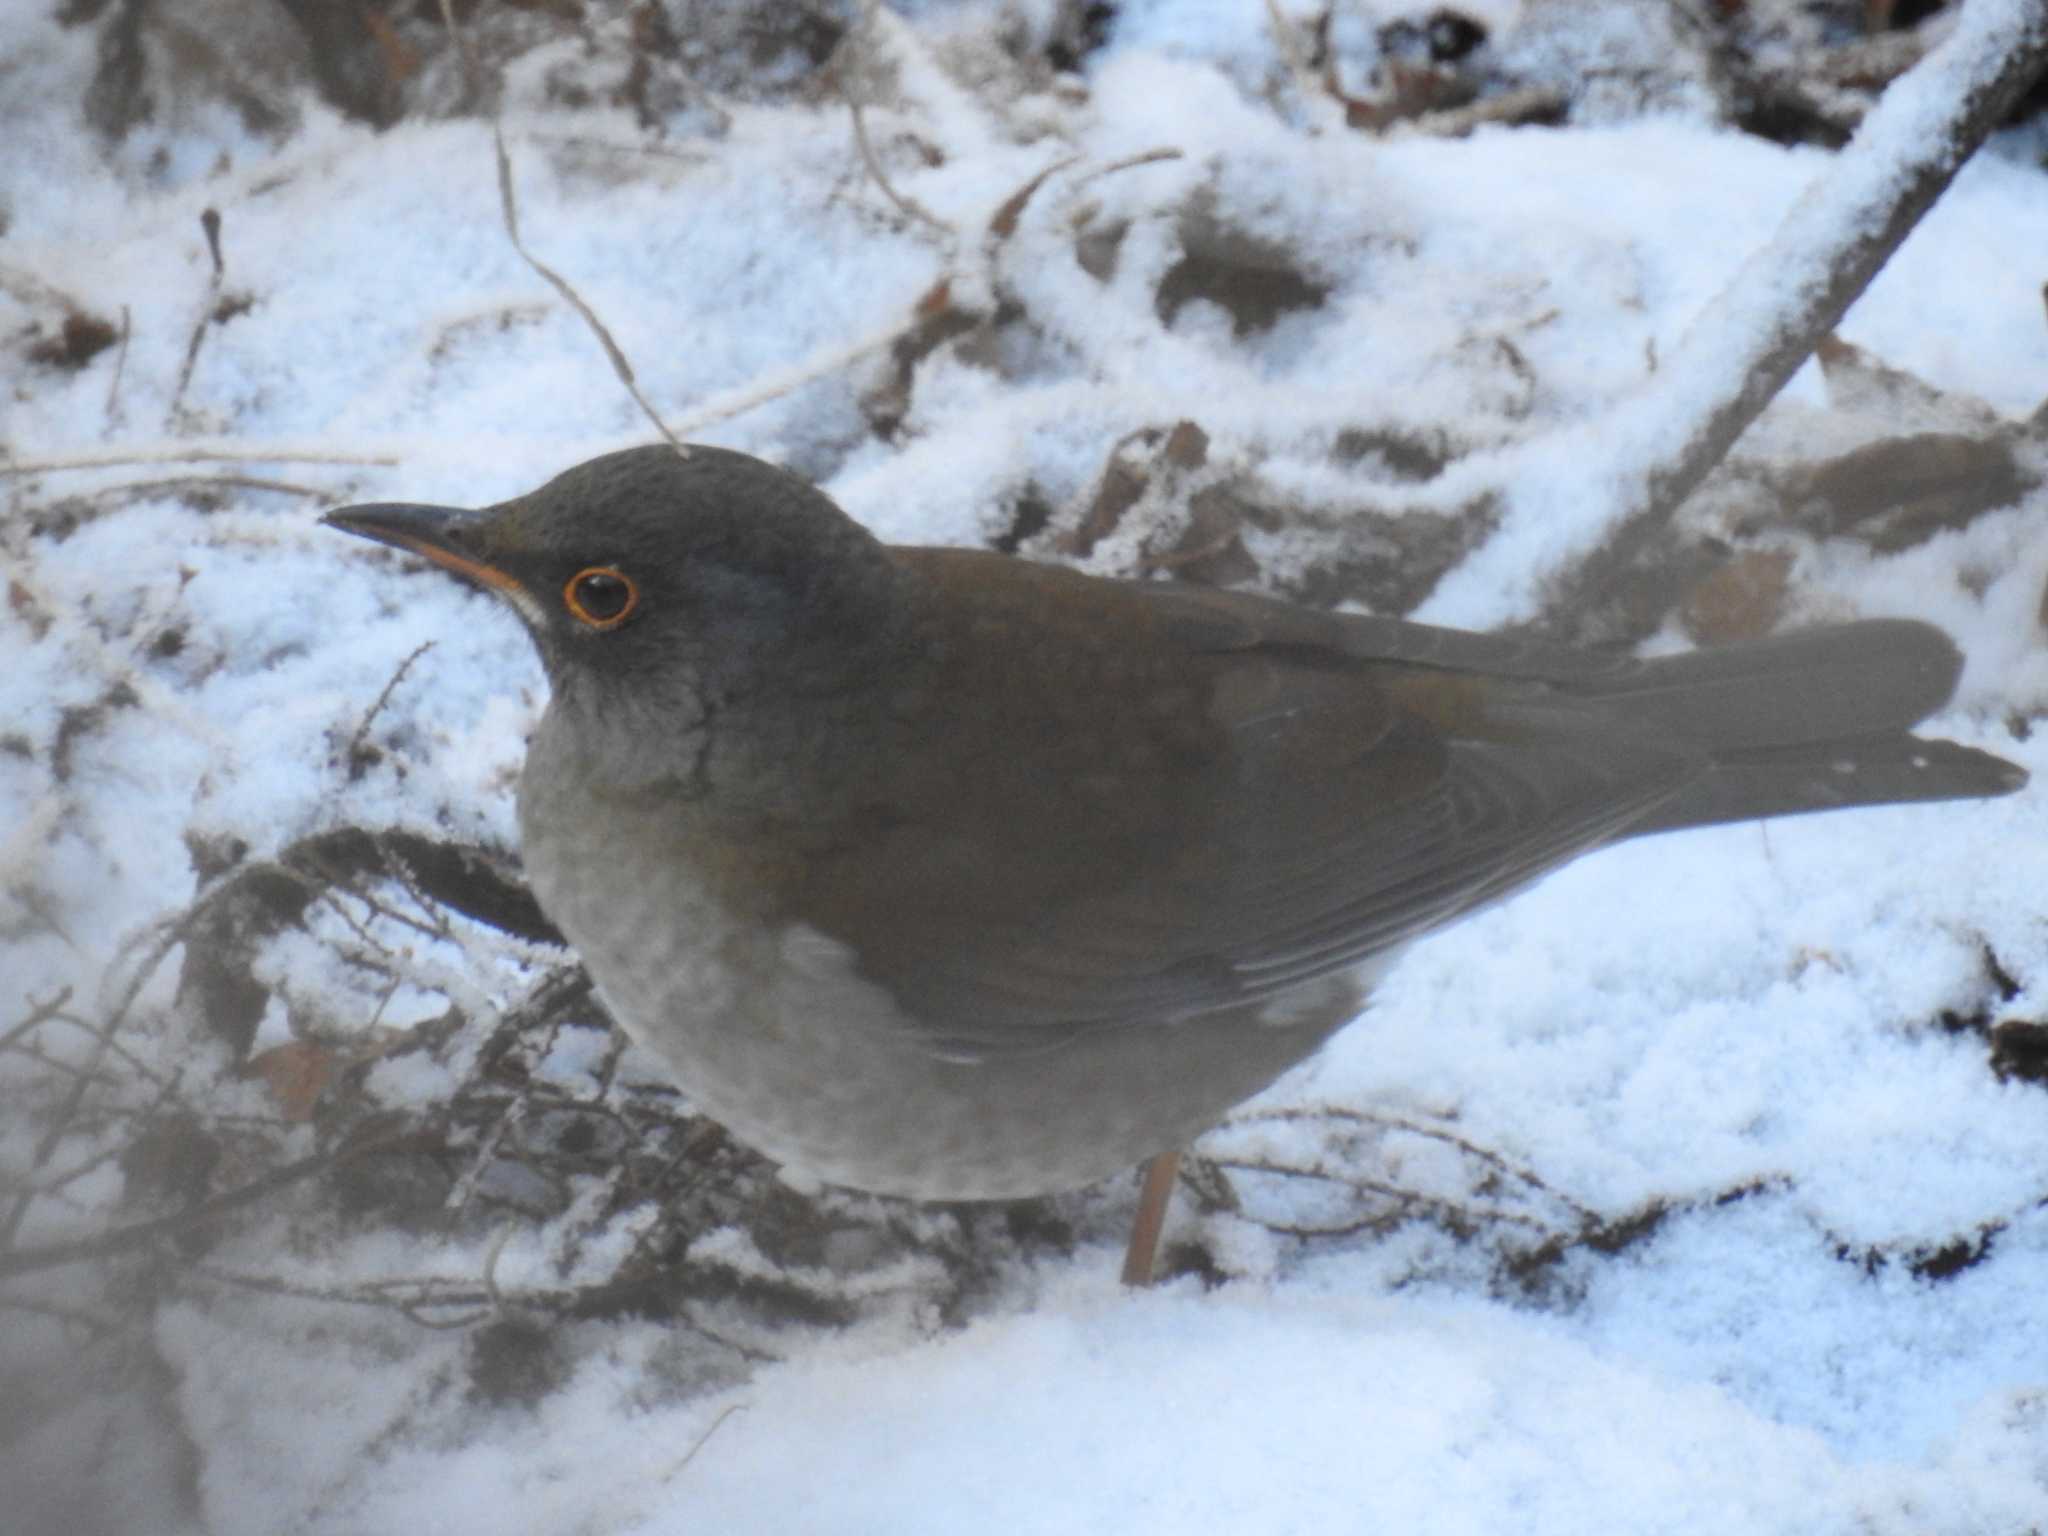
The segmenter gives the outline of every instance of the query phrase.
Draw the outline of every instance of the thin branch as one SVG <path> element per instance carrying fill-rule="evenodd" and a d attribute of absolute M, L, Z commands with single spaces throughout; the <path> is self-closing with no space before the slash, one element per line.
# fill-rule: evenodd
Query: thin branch
<path fill-rule="evenodd" d="M 68 1005 L 73 989 L 67 985 L 46 1001 L 39 1004 L 31 1001 L 29 1013 L 19 1022 L 0 1035 L 0 1050 L 7 1049 L 23 1036 L 41 1024 L 57 1017 Z"/>
<path fill-rule="evenodd" d="M 837 347 L 823 347 L 788 368 L 757 377 L 701 402 L 678 422 L 678 433 L 686 435 L 777 398 L 842 369 L 873 353 L 885 350 L 916 327 L 922 317 L 912 308 L 902 317 L 873 332 Z"/>
<path fill-rule="evenodd" d="M 448 918 L 446 905 L 430 895 L 422 886 L 414 870 L 387 832 L 378 832 L 373 840 L 384 861 L 388 875 L 400 886 L 425 916 L 425 921 L 412 924 L 422 932 L 444 941 L 455 942 L 453 927 Z M 393 910 L 385 910 L 370 897 L 362 896 L 363 901 L 372 902 L 372 911 L 395 922 L 408 923 L 413 921 Z"/>
<path fill-rule="evenodd" d="M 12 296 L 25 308 L 40 307 L 75 313 L 86 313 L 90 309 L 85 301 L 55 286 L 27 269 L 0 263 L 0 292 Z"/>
<path fill-rule="evenodd" d="M 220 310 L 224 270 L 219 241 L 220 218 L 216 209 L 209 207 L 202 214 L 202 226 L 207 238 L 212 260 L 206 302 L 189 338 L 187 350 L 166 413 L 166 425 L 174 428 L 183 410 L 182 403 L 194 372 L 203 343 Z"/>
<path fill-rule="evenodd" d="M 1456 621 L 1461 604 L 1479 594 L 1515 593 L 1524 608 L 1541 607 L 1545 629 L 1564 629 L 1633 563 L 1855 301 L 1968 159 L 2048 63 L 2048 0 L 1968 5 L 1947 41 L 1886 92 L 1847 147 L 1826 166 L 1777 232 L 1692 325 L 1680 351 L 1631 403 L 1578 430 L 1585 452 L 1560 451 L 1554 439 L 1541 445 L 1533 460 L 1514 466 L 1507 510 L 1491 540 L 1446 577 L 1416 618 Z M 1550 570 L 1531 571 L 1519 528 L 1575 503 L 1579 509 Z M 1599 490 L 1585 473 L 1589 463 L 1600 465 Z"/>
<path fill-rule="evenodd" d="M 1334 1184 L 1359 1195 L 1378 1195 L 1404 1210 L 1420 1209 L 1473 1222 L 1494 1222 L 1522 1226 L 1548 1235 L 1554 1226 L 1526 1214 L 1497 1206 L 1469 1205 L 1444 1197 L 1405 1189 L 1340 1168 L 1334 1169 L 1318 1163 L 1291 1164 L 1260 1158 L 1210 1157 L 1212 1165 L 1223 1170 Z M 1369 1218 L 1356 1225 L 1349 1224 L 1336 1228 L 1294 1223 L 1266 1222 L 1260 1224 L 1295 1235 L 1337 1235 L 1375 1224 Z"/>
<path fill-rule="evenodd" d="M 29 1167 L 38 1171 L 47 1166 L 84 1105 L 86 1094 L 102 1058 L 110 1051 L 112 1038 L 144 983 L 174 941 L 166 941 L 124 992 L 84 1067 L 73 1080 L 64 1101 L 34 1149 Z M 4 1218 L 0 1218 L 0 1279 L 6 1276 L 5 1259 L 23 1222 L 39 1195 L 33 1187 L 18 1192 Z"/>
<path fill-rule="evenodd" d="M 737 1413 L 743 1411 L 748 1405 L 741 1403 L 734 1403 L 722 1410 L 672 1469 L 664 1477 L 663 1481 L 669 1481 L 683 1472 L 724 1424 Z"/>
<path fill-rule="evenodd" d="M 1386 1131 L 1403 1132 L 1443 1143 L 1500 1174 L 1568 1207 L 1575 1217 L 1591 1220 L 1596 1212 L 1548 1183 L 1532 1170 L 1516 1165 L 1501 1154 L 1441 1126 L 1403 1117 L 1330 1105 L 1310 1108 L 1265 1110 L 1231 1116 L 1223 1129 L 1259 1123 L 1347 1122 Z"/>
<path fill-rule="evenodd" d="M 501 1225 L 486 1252 L 481 1277 L 482 1283 L 494 1311 L 501 1315 L 506 1311 L 506 1300 L 497 1283 L 496 1270 L 503 1252 L 519 1228 L 515 1222 L 507 1221 Z"/>
<path fill-rule="evenodd" d="M 128 1142 L 104 1146 L 79 1163 L 63 1171 L 20 1186 L 22 1197 L 29 1201 L 50 1199 L 75 1183 L 125 1155 L 131 1146 Z M 122 1120 L 132 1121 L 141 1117 L 132 1113 L 121 1115 Z"/>
<path fill-rule="evenodd" d="M 443 1208 L 452 1217 L 461 1215 L 466 1209 L 479 1183 L 492 1162 L 507 1132 L 524 1119 L 528 1101 L 523 1094 L 512 1099 L 494 1120 L 479 1144 L 467 1170 L 454 1184 L 445 1198 Z"/>
<path fill-rule="evenodd" d="M 345 764 L 353 765 L 364 745 L 371 726 L 397 687 L 415 663 L 437 643 L 430 639 L 420 643 L 399 664 L 362 719 L 351 739 L 344 760 Z"/>
<path fill-rule="evenodd" d="M 490 113 L 502 222 L 514 251 L 576 311 L 598 340 L 620 382 L 661 436 L 680 454 L 687 456 L 688 449 L 673 433 L 641 391 L 630 363 L 606 326 L 567 279 L 536 257 L 526 246 L 521 235 L 511 162 L 504 136 L 501 113 L 494 100 Z M 441 15 L 473 87 L 480 78 L 480 65 L 465 35 L 457 25 L 452 0 L 439 0 Z"/>
<path fill-rule="evenodd" d="M 390 947 L 378 940 L 368 927 L 369 921 L 382 919 L 430 939 L 445 940 L 451 937 L 446 924 L 439 921 L 433 909 L 406 880 L 398 882 L 436 921 L 422 921 L 387 905 L 351 878 L 326 885 L 309 882 L 316 890 L 316 899 L 341 920 L 369 953 L 348 957 L 355 963 L 383 976 L 398 976 L 403 973 L 379 963 L 373 956 L 392 956 Z M 344 896 L 361 903 L 367 911 L 368 919 L 359 918 L 341 903 Z"/>
<path fill-rule="evenodd" d="M 99 1025 L 60 1006 L 54 1011 L 42 1012 L 32 1022 L 50 1022 L 66 1024 L 104 1043 L 139 1076 L 161 1086 L 167 1081 L 158 1071 L 144 1062 Z M 0 1036 L 0 1051 L 16 1048 L 15 1043 L 25 1025 L 17 1025 L 4 1036 Z M 70 1070 L 63 1064 L 52 1061 L 47 1064 L 62 1070 Z"/>
<path fill-rule="evenodd" d="M 493 1315 L 487 1294 L 466 1282 L 437 1278 L 372 1281 L 352 1286 L 319 1286 L 264 1275 L 226 1269 L 212 1264 L 193 1264 L 191 1272 L 218 1283 L 281 1297 L 395 1311 L 419 1327 L 442 1332 L 471 1327 Z M 427 1317 L 428 1309 L 464 1309 L 454 1318 Z"/>
<path fill-rule="evenodd" d="M 679 150 L 665 146 L 621 143 L 592 136 L 535 132 L 526 135 L 527 142 L 588 153 L 618 156 L 638 156 L 670 160 L 693 167 L 709 163 L 714 157 L 701 151 Z"/>
<path fill-rule="evenodd" d="M 0 1295 L 0 1311 L 13 1311 L 44 1317 L 67 1325 L 84 1328 L 97 1340 L 115 1337 L 130 1330 L 133 1325 L 117 1319 L 41 1299 L 36 1300 Z"/>
<path fill-rule="evenodd" d="M 289 463 L 322 464 L 356 467 L 390 467 L 401 462 L 396 455 L 363 455 L 255 444 L 224 443 L 218 446 L 200 445 L 170 446 L 154 449 L 129 448 L 117 452 L 41 460 L 0 462 L 0 475 L 21 476 L 57 472 L 156 464 L 217 462 L 234 463 Z"/>
<path fill-rule="evenodd" d="M 156 494 L 205 489 L 234 490 L 251 490 L 323 499 L 329 499 L 333 493 L 325 488 L 247 475 L 222 474 L 163 477 L 100 487 L 84 494 L 96 500 L 115 497 L 135 499 Z"/>
<path fill-rule="evenodd" d="M 1078 174 L 1072 180 L 1072 186 L 1078 188 L 1099 179 L 1131 169 L 1153 164 L 1177 161 L 1185 158 L 1185 151 L 1169 146 L 1163 146 L 1147 151 L 1139 152 L 1111 161 Z"/>
<path fill-rule="evenodd" d="M 121 322 L 116 360 L 103 412 L 109 429 L 115 426 L 120 418 L 118 407 L 119 392 L 123 380 L 131 335 L 131 318 L 129 306 L 124 303 L 121 307 Z"/>
<path fill-rule="evenodd" d="M 357 1158 L 403 1146 L 407 1138 L 390 1136 L 298 1159 L 252 1181 L 177 1213 L 140 1222 L 89 1237 L 0 1253 L 0 1280 L 36 1271 L 103 1259 L 151 1245 L 160 1239 L 195 1229 L 232 1212 L 256 1203 L 292 1185 Z"/>
<path fill-rule="evenodd" d="M 98 1057 L 105 1052 L 96 1052 L 91 1065 L 78 1065 L 50 1055 L 38 1040 L 15 1045 L 9 1048 L 15 1053 L 25 1057 L 51 1072 L 84 1080 L 88 1085 L 95 1084 L 105 1087 L 118 1087 L 123 1080 L 117 1076 L 97 1070 Z"/>
<path fill-rule="evenodd" d="M 1724 391 L 1670 462 L 1648 466 L 1645 501 L 1592 556 L 1555 583 L 1545 602 L 1551 613 L 1571 612 L 1630 565 L 1840 320 L 1974 152 L 2048 63 L 2048 5 L 2038 2 L 2013 12 L 2017 27 L 1970 26 L 1991 8 L 1970 6 L 1956 35 L 1921 68 L 1940 68 L 1975 48 L 1990 67 L 1976 72 L 1950 107 L 1946 124 L 1927 124 L 1910 75 L 1887 92 L 1828 175 L 1831 180 L 1861 171 L 1871 185 L 1842 227 L 1852 232 L 1793 306 L 1777 312 L 1774 277 L 1789 252 L 1796 258 L 1839 217 L 1811 193 L 1796 206 L 1779 234 L 1695 324 L 1666 378 L 1693 382 L 1697 363 L 1710 363 L 1729 333 L 1753 336 L 1757 350 L 1737 375 L 1724 375 Z"/>
<path fill-rule="evenodd" d="M 1334 104 L 1315 73 L 1294 25 L 1281 11 L 1277 0 L 1265 0 L 1267 23 L 1277 51 L 1300 97 L 1311 134 L 1319 133 L 1326 124 L 1334 125 Z"/>
<path fill-rule="evenodd" d="M 863 163 L 873 181 L 888 199 L 908 217 L 926 224 L 948 237 L 958 234 L 953 226 L 932 213 L 915 200 L 897 190 L 884 171 L 874 150 L 866 129 L 863 106 L 848 86 L 841 84 L 850 110 L 856 144 Z"/>
<path fill-rule="evenodd" d="M 1561 88 L 1547 85 L 1522 87 L 1486 97 L 1465 106 L 1429 112 L 1397 126 L 1402 134 L 1446 139 L 1467 137 L 1482 126 L 1497 124 L 1519 125 L 1560 121 L 1569 106 L 1567 93 Z"/>

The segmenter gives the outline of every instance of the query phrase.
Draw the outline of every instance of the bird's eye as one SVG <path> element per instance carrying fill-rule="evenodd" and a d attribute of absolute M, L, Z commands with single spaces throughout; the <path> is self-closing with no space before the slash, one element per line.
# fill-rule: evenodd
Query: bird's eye
<path fill-rule="evenodd" d="M 564 589 L 564 600 L 571 615 L 588 628 L 601 631 L 615 628 L 626 621 L 636 609 L 639 598 L 638 588 L 632 579 L 614 567 L 591 567 L 579 572 L 569 580 Z"/>

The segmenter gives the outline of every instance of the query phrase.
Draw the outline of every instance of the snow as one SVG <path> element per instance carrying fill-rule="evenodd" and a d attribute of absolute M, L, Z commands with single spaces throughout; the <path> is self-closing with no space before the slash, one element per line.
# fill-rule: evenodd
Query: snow
<path fill-rule="evenodd" d="M 1230 1277 L 1128 1295 L 1113 1283 L 1125 1185 L 1072 1204 L 1076 1249 L 1002 1248 L 957 1306 L 938 1264 L 848 1219 L 809 1263 L 787 1264 L 736 1221 L 694 1235 L 687 1260 L 738 1285 L 772 1280 L 839 1320 L 771 1332 L 708 1289 L 665 1317 L 554 1318 L 529 1338 L 493 1302 L 612 1273 L 646 1229 L 644 1210 L 580 1241 L 617 1186 L 602 1168 L 555 1190 L 489 1149 L 555 1132 L 511 1114 L 475 1131 L 473 1179 L 422 1184 L 420 1225 L 375 1235 L 297 1212 L 144 1270 L 157 1300 L 107 1292 L 80 1268 L 0 1279 L 0 1479 L 9 1530 L 663 1532 L 1618 1530 L 1980 1533 L 2048 1524 L 2048 1223 L 2042 1083 L 1996 1076 L 1972 1019 L 2048 1018 L 2048 745 L 2012 726 L 2048 711 L 2048 497 L 2041 491 L 1895 553 L 1837 539 L 1796 551 L 1791 623 L 1887 613 L 1940 623 L 1970 656 L 1956 700 L 1930 729 L 2020 761 L 2035 781 L 2016 797 L 1698 831 L 1616 847 L 1415 948 L 1380 986 L 1367 1016 L 1203 1145 L 1239 1175 L 1241 1209 L 1171 1217 Z M 986 544 L 1025 498 L 1085 506 L 1112 446 L 1136 429 L 1199 421 L 1216 475 L 1252 470 L 1307 504 L 1451 512 L 1498 494 L 1499 532 L 1438 585 L 1422 616 L 1480 628 L 1529 617 L 1544 579 L 1599 543 L 1638 486 L 1644 455 L 1693 417 L 1960 87 L 1969 55 L 2039 9 L 1973 0 L 1925 74 L 1900 83 L 1846 155 L 1778 148 L 1716 122 L 1683 62 L 1634 110 L 1613 93 L 1564 128 L 1369 136 L 1298 100 L 1264 5 L 1126 5 L 1082 81 L 1024 80 L 990 42 L 1000 13 L 1039 36 L 1052 6 L 926 5 L 875 21 L 866 131 L 910 218 L 873 184 L 838 100 L 727 103 L 723 135 L 652 140 L 624 109 L 549 105 L 541 56 L 511 71 L 504 119 L 525 240 L 602 315 L 651 401 L 688 435 L 790 463 L 893 541 Z M 176 948 L 204 849 L 238 841 L 259 861 L 312 834 L 357 825 L 514 847 L 510 791 L 545 685 L 515 620 L 489 600 L 317 526 L 318 512 L 351 499 L 488 503 L 651 431 L 582 322 L 505 240 L 486 124 L 419 120 L 376 133 L 316 105 L 277 143 L 220 112 L 166 112 L 108 160 L 76 114 L 94 50 L 31 0 L 0 0 L 0 332 L 18 369 L 1 415 L 0 1034 L 69 988 L 34 1057 L 0 1048 L 0 1194 L 49 1178 L 32 1081 L 102 1061 L 105 1022 L 148 1083 L 210 1081 L 223 1047 L 175 1006 Z M 2018 429 L 2048 394 L 2042 138 L 2016 129 L 1970 163 L 1839 329 L 1843 340 Z M 392 1108 L 440 1102 L 468 1078 L 487 1017 L 524 997 L 549 960 L 538 948 L 335 903 L 265 942 L 251 969 L 276 990 L 256 1042 L 354 1030 L 364 1094 Z M 1156 296 L 1190 240 L 1189 208 L 1289 252 L 1325 298 L 1248 335 L 1206 298 L 1163 316 Z M 922 361 L 893 441 L 869 424 L 895 339 L 939 281 L 967 308 L 1022 307 L 1000 363 L 943 349 Z M 86 1237 L 152 1214 L 112 1140 L 65 1153 L 72 1180 L 26 1204 L 15 1247 Z M 1522 7 L 1469 6 L 1526 58 L 1628 60 L 1625 7 Z M 55 292 L 131 327 L 125 350 L 71 373 L 20 361 Z M 1459 456 L 1427 484 L 1336 464 L 1330 444 L 1357 427 L 1438 434 Z M 570 1096 L 660 1076 L 592 1030 L 566 1029 L 532 1074 Z M 1755 434 L 1770 450 L 1845 428 L 1811 368 Z M 453 1056 L 395 1049 L 453 1003 L 472 1020 Z M 481 1184 L 550 1220 L 455 1229 Z M 403 981 L 340 960 L 358 927 L 403 959 Z M 221 1116 L 276 1116 L 260 1082 L 227 1083 Z M 1286 528 L 1261 536 L 1277 572 L 1320 548 Z M 1076 241 L 1121 227 L 1113 268 L 1084 271 Z M 1030 179 L 1068 157 L 1003 234 L 990 227 Z M 231 297 L 251 305 L 206 332 L 181 388 L 194 325 Z M 1095 565 L 1130 567 L 1143 526 L 1098 546 Z M 199 216 L 220 210 L 225 271 L 215 278 Z M 359 1301 L 371 1286 L 422 1298 L 410 1315 Z M 530 1388 L 476 1391 L 489 1360 Z M 122 488 L 227 472 L 240 484 Z M 954 1216 L 890 1217 L 921 1237 Z"/>
<path fill-rule="evenodd" d="M 1504 532 L 1441 587 L 1423 616 L 1443 622 L 1500 624 L 1527 614 L 1495 607 L 1482 621 L 1463 615 L 1483 605 L 1473 594 L 1503 591 L 1524 611 L 1547 575 L 1595 546 L 1621 515 L 1640 502 L 1647 473 L 1671 460 L 1673 437 L 1735 395 L 1786 322 L 1828 286 L 1831 257 L 1858 231 L 1880 227 L 1898 192 L 1921 166 L 1953 161 L 1941 128 L 1964 92 L 1982 89 L 1988 64 L 2022 48 L 2029 25 L 2039 34 L 2040 18 L 2021 5 L 1967 6 L 1954 32 L 1920 69 L 1886 92 L 1845 150 L 1820 167 L 1804 166 L 1782 224 L 1743 261 L 1711 303 L 1685 307 L 1686 325 L 1675 346 L 1659 349 L 1669 360 L 1633 397 L 1591 421 L 1532 446 L 1525 461 L 1514 464 Z M 1604 465 L 1595 495 L 1588 496 L 1583 460 L 1596 452 Z M 1910 237 L 1924 252 L 1941 225 L 1931 220 Z M 1899 271 L 1877 291 L 1913 292 Z M 1666 217 L 1695 219 L 1703 210 L 1691 200 L 1686 210 L 1666 209 Z M 1955 274 L 1944 271 L 1937 290 L 1953 285 Z M 2037 198 L 2033 214 L 2048 218 Z"/>

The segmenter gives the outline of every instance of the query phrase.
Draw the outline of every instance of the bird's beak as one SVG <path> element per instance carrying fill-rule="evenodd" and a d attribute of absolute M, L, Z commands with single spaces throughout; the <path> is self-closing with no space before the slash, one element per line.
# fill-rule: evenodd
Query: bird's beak
<path fill-rule="evenodd" d="M 489 516 L 479 511 L 423 505 L 394 503 L 354 505 L 324 515 L 323 523 L 370 540 L 416 553 L 454 574 L 501 593 L 520 586 L 515 579 L 474 552 L 480 541 L 476 535 Z"/>
<path fill-rule="evenodd" d="M 321 522 L 349 533 L 419 555 L 447 571 L 503 597 L 528 623 L 538 623 L 541 617 L 534 596 L 523 582 L 479 553 L 492 541 L 488 537 L 496 521 L 496 509 L 471 510 L 418 504 L 382 503 L 348 506 L 326 514 Z"/>

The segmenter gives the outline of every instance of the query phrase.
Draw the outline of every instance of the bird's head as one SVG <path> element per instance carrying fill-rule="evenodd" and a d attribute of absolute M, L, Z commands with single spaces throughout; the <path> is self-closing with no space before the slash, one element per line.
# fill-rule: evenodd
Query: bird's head
<path fill-rule="evenodd" d="M 821 493 L 791 473 L 730 449 L 658 445 L 609 454 L 578 465 L 524 496 L 475 510 L 397 503 L 348 506 L 325 516 L 330 526 L 414 553 L 505 600 L 531 634 L 557 692 L 606 700 L 672 701 L 680 689 L 716 705 L 743 699 L 770 682 L 779 694 L 799 696 L 837 686 L 875 645 L 888 642 L 900 572 L 883 546 Z"/>

